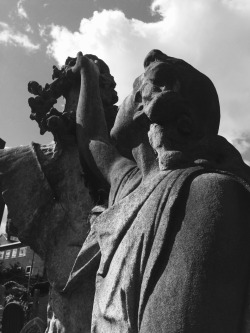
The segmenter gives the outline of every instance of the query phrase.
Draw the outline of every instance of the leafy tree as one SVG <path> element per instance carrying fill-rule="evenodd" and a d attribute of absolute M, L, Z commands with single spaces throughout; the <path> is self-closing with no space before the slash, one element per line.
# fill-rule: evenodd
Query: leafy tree
<path fill-rule="evenodd" d="M 3 284 L 8 281 L 14 281 L 18 283 L 25 284 L 27 283 L 27 276 L 25 276 L 25 272 L 24 268 L 21 267 L 20 263 L 17 262 L 12 265 L 11 265 L 8 267 L 4 267 L 3 262 L 1 262 L 0 265 L 0 284 Z"/>

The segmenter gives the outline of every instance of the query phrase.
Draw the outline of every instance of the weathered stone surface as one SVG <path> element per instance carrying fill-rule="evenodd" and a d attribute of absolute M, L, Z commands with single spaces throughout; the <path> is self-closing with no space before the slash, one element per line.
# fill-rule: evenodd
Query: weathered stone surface
<path fill-rule="evenodd" d="M 90 108 L 93 96 L 78 105 L 79 139 L 81 135 L 81 127 L 94 129 L 88 133 L 91 143 L 88 147 L 97 166 L 111 184 L 110 208 L 98 217 L 93 226 L 101 252 L 101 262 L 97 273 L 96 290 L 92 321 L 93 332 L 242 332 L 244 324 L 245 309 L 249 280 L 249 238 L 250 234 L 249 181 L 249 169 L 242 160 L 239 153 L 224 139 L 217 135 L 219 124 L 219 104 L 216 90 L 209 79 L 184 61 L 169 57 L 154 49 L 145 59 L 145 73 L 135 80 L 133 92 L 120 107 L 111 134 L 118 148 L 134 157 L 135 162 L 125 159 L 105 140 L 107 136 L 99 122 L 99 131 L 94 126 L 93 119 L 103 119 L 101 107 Z M 82 83 L 80 94 L 86 93 L 88 85 L 84 83 L 90 81 L 93 91 L 98 82 L 95 67 L 79 53 L 76 69 L 81 73 Z M 82 258 L 85 253 L 83 244 Z M 92 159 L 86 161 L 91 165 Z"/>
<path fill-rule="evenodd" d="M 21 333 L 44 333 L 46 328 L 46 324 L 38 317 L 31 319 L 25 326 L 24 326 L 20 332 Z"/>
<path fill-rule="evenodd" d="M 49 304 L 47 333 L 73 332 L 90 332 L 91 319 L 95 287 L 95 276 L 99 261 L 99 255 L 94 262 L 90 271 L 78 288 L 70 293 L 60 293 L 68 279 L 73 264 L 90 229 L 89 214 L 95 204 L 104 204 L 107 199 L 106 189 L 102 182 L 96 182 L 95 178 L 87 167 L 81 168 L 79 160 L 75 131 L 75 109 L 78 101 L 79 89 L 79 77 L 72 75 L 67 76 L 67 68 L 73 65 L 76 59 L 68 59 L 62 70 L 54 70 L 56 80 L 44 87 L 35 82 L 29 83 L 29 91 L 37 96 L 28 100 L 32 110 L 32 118 L 38 122 L 41 132 L 51 131 L 54 136 L 55 142 L 47 145 L 41 145 L 33 143 L 29 146 L 24 146 L 0 151 L 0 178 L 3 188 L 3 196 L 8 208 L 10 221 L 12 229 L 17 231 L 17 235 L 22 242 L 28 245 L 45 260 L 47 274 L 51 287 Z M 107 92 L 103 98 L 107 122 L 112 126 L 116 112 L 116 107 L 112 105 L 117 101 L 117 96 L 114 90 L 115 83 L 106 64 L 95 56 L 87 55 L 98 63 L 102 76 L 100 80 L 101 89 Z M 65 109 L 62 113 L 51 107 L 62 94 L 66 99 Z"/>
<path fill-rule="evenodd" d="M 45 261 L 48 278 L 52 286 L 50 301 L 50 306 L 53 312 L 50 325 L 58 327 L 57 332 L 66 329 L 70 332 L 75 332 L 84 325 L 83 314 L 79 314 L 76 309 L 90 306 L 92 310 L 93 294 L 94 290 L 90 288 L 92 292 L 92 301 L 86 301 L 84 295 L 81 299 L 79 295 L 67 297 L 55 292 L 54 288 L 62 288 L 67 280 L 73 263 L 89 230 L 89 225 L 87 220 L 89 212 L 93 206 L 93 202 L 88 190 L 85 185 L 79 162 L 77 148 L 74 143 L 65 147 L 62 153 L 56 156 L 54 144 L 43 146 L 35 144 L 31 146 L 9 149 L 2 152 L 0 159 L 1 170 L 2 174 L 3 196 L 8 207 L 11 220 L 18 231 L 18 236 L 21 241 L 31 246 Z M 69 313 L 79 325 L 74 324 L 74 329 L 70 326 Z M 90 318 L 86 321 L 90 323 Z"/>
<path fill-rule="evenodd" d="M 61 87 L 62 80 L 73 87 L 71 93 L 72 103 L 66 104 L 69 111 L 76 108 L 76 122 L 77 144 L 70 139 L 73 128 L 58 111 L 51 110 L 51 88 L 59 96 L 58 89 L 51 86 L 42 87 L 33 83 L 29 90 L 40 98 L 31 103 L 33 117 L 43 131 L 50 130 L 54 135 L 56 144 L 48 146 L 34 145 L 0 153 L 0 164 L 4 195 L 20 237 L 45 258 L 50 281 L 52 285 L 48 313 L 50 319 L 46 332 L 90 332 L 90 325 L 92 320 L 92 332 L 120 332 L 223 333 L 248 332 L 249 305 L 249 266 L 250 208 L 249 204 L 250 172 L 236 149 L 218 134 L 220 114 L 218 97 L 212 82 L 204 75 L 182 60 L 169 57 L 158 50 L 152 50 L 144 60 L 145 72 L 135 80 L 132 92 L 121 105 L 111 132 L 111 144 L 105 118 L 110 101 L 114 102 L 111 78 L 108 83 L 101 78 L 103 68 L 96 58 L 78 54 L 77 60 L 70 59 L 62 71 L 54 69 L 57 80 L 54 87 Z M 106 210 L 95 202 L 79 175 L 81 169 L 78 156 L 78 150 L 83 170 L 91 170 L 92 189 L 107 189 L 110 183 L 109 206 Z M 78 89 L 72 82 L 78 82 Z"/>

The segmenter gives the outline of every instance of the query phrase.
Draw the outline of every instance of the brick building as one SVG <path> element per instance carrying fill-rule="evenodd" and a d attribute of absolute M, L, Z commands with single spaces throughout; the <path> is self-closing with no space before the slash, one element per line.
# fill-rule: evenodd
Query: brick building
<path fill-rule="evenodd" d="M 2 262 L 5 268 L 9 267 L 15 264 L 15 263 L 19 263 L 21 267 L 23 267 L 28 276 L 31 272 L 31 276 L 44 276 L 44 264 L 38 255 L 36 255 L 32 249 L 28 246 L 23 245 L 17 238 L 10 235 L 8 236 L 4 233 L 1 234 L 1 229 L 0 230 L 0 265 Z M 5 204 L 1 195 L 1 187 L 0 189 L 0 227 L 1 225 Z M 0 138 L 0 149 L 3 149 L 5 146 L 5 141 Z M 30 271 L 32 267 L 32 272 Z"/>
<path fill-rule="evenodd" d="M 40 257 L 34 253 L 34 251 L 28 246 L 24 246 L 16 237 L 11 237 L 12 241 L 8 241 L 7 234 L 2 234 L 0 237 L 0 262 L 3 262 L 4 267 L 9 267 L 13 264 L 18 263 L 24 268 L 27 275 L 31 274 L 33 276 L 44 276 L 44 264 Z M 32 265 L 33 267 L 32 272 L 31 271 Z M 33 265 L 32 264 L 33 261 Z"/>

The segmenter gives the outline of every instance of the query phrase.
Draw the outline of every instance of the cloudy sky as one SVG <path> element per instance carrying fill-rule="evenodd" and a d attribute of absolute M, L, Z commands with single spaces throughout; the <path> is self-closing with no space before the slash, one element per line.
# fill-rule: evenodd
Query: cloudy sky
<path fill-rule="evenodd" d="M 250 0 L 244 0 L 69 0 L 0 0 L 0 137 L 5 140 L 8 146 L 24 145 L 33 141 L 46 143 L 52 140 L 50 135 L 40 136 L 37 125 L 29 119 L 30 110 L 27 101 L 30 96 L 27 90 L 27 83 L 33 79 L 43 85 L 47 82 L 51 82 L 52 66 L 63 64 L 68 55 L 74 57 L 80 49 L 83 53 L 93 53 L 107 62 L 116 81 L 120 103 L 129 92 L 134 78 L 143 71 L 142 65 L 145 55 L 153 48 L 157 48 L 172 56 L 185 59 L 212 79 L 218 91 L 220 99 L 222 116 L 220 133 L 228 138 L 242 153 L 246 161 L 250 161 L 250 10 Z"/>
<path fill-rule="evenodd" d="M 32 141 L 44 143 L 51 141 L 50 135 L 40 136 L 36 123 L 29 120 L 30 109 L 26 101 L 30 96 L 27 90 L 27 83 L 34 79 L 43 85 L 47 82 L 51 82 L 52 65 L 62 65 L 68 56 L 75 56 L 78 51 L 96 54 L 107 62 L 116 80 L 120 103 L 129 92 L 134 78 L 143 71 L 142 65 L 145 55 L 153 48 L 157 48 L 172 56 L 183 58 L 209 76 L 214 82 L 220 97 L 222 116 L 220 133 L 224 135 L 240 149 L 246 160 L 250 160 L 250 114 L 249 110 L 250 94 L 250 0 L 99 0 L 0 0 L 0 136 L 6 141 L 8 146 L 27 144 Z"/>

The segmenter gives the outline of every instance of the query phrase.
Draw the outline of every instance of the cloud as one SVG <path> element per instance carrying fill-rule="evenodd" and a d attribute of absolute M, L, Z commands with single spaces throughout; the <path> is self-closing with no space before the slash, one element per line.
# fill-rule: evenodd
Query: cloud
<path fill-rule="evenodd" d="M 132 86 L 133 79 L 143 71 L 142 63 L 145 56 L 150 49 L 157 48 L 170 55 L 184 59 L 211 78 L 217 88 L 220 99 L 222 113 L 221 134 L 225 135 L 231 141 L 241 138 L 249 132 L 250 114 L 248 110 L 250 103 L 250 68 L 249 64 L 250 48 L 249 38 L 250 24 L 250 9 L 249 0 L 154 0 L 151 6 L 152 14 L 157 13 L 161 15 L 161 20 L 153 23 L 146 23 L 138 20 L 126 18 L 121 11 L 115 10 L 95 12 L 90 19 L 83 18 L 78 31 L 72 32 L 65 27 L 56 25 L 50 27 L 51 42 L 48 47 L 47 52 L 62 66 L 67 56 L 75 56 L 80 49 L 83 53 L 94 53 L 107 62 L 117 82 L 117 89 L 121 100 L 128 94 Z"/>
<path fill-rule="evenodd" d="M 29 33 L 34 33 L 34 31 L 31 26 L 30 24 L 26 24 L 25 29 L 26 32 Z"/>
<path fill-rule="evenodd" d="M 17 31 L 16 31 L 7 24 L 3 22 L 0 22 L 0 44 L 5 44 L 22 47 L 28 51 L 36 51 L 40 48 L 40 44 L 35 44 L 31 42 L 28 36 Z"/>
<path fill-rule="evenodd" d="M 243 158 L 248 165 L 250 165 L 250 135 L 243 134 L 242 137 L 243 138 L 237 138 L 233 140 L 233 144 L 239 151 L 242 154 Z"/>
<path fill-rule="evenodd" d="M 229 7 L 233 9 L 235 9 L 243 12 L 248 11 L 250 10 L 250 4 L 249 0 L 222 0 L 224 4 L 225 4 Z"/>
<path fill-rule="evenodd" d="M 27 13 L 24 8 L 23 5 L 23 3 L 26 1 L 24 0 L 19 0 L 17 4 L 17 13 L 19 17 L 24 19 L 28 19 L 28 17 Z"/>
<path fill-rule="evenodd" d="M 238 150 L 243 154 L 249 150 L 250 148 L 250 138 L 244 137 L 240 139 L 235 139 L 233 142 L 233 143 Z"/>

